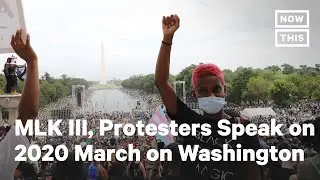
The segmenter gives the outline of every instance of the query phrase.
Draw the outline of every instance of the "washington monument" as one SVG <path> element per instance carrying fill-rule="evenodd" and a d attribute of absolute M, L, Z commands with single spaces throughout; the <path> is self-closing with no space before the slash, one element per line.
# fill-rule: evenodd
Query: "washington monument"
<path fill-rule="evenodd" d="M 102 85 L 106 84 L 106 71 L 105 67 L 104 52 L 104 45 L 105 44 L 101 43 L 101 69 L 102 67 L 101 72 L 102 73 L 101 76 L 100 84 L 104 84 Z"/>

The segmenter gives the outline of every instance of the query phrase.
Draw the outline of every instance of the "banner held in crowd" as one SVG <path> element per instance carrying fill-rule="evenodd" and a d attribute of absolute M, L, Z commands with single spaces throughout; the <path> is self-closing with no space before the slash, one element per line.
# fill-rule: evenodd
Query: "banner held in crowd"
<path fill-rule="evenodd" d="M 5 53 L 12 53 L 14 52 L 10 44 L 12 35 L 19 29 L 27 30 L 26 29 L 24 17 L 23 8 L 21 0 L 0 0 L 0 23 L 1 21 L 0 28 L 0 54 Z M 24 35 L 26 37 L 24 32 L 23 36 Z"/>
<path fill-rule="evenodd" d="M 160 105 L 157 110 L 150 120 L 149 119 L 149 124 L 154 124 L 158 126 L 161 124 L 169 124 L 169 122 L 167 118 L 166 117 L 164 110 Z M 166 136 L 160 136 L 158 133 L 155 137 L 165 143 L 165 145 L 169 145 L 169 144 L 174 142 L 174 139 L 172 135 L 170 134 L 169 134 Z"/>

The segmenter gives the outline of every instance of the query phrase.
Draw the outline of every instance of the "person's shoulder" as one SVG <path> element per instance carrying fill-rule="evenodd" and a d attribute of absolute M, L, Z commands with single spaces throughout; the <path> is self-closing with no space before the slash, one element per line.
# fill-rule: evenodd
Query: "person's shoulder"
<path fill-rule="evenodd" d="M 203 117 L 203 113 L 202 112 L 204 111 L 199 110 L 201 109 L 193 108 L 188 106 L 188 103 L 183 102 L 178 96 L 177 99 L 177 104 L 178 110 L 179 108 L 182 113 L 191 112 L 195 114 L 202 115 Z"/>
<path fill-rule="evenodd" d="M 168 117 L 173 120 L 178 120 L 183 122 L 185 121 L 187 122 L 198 121 L 204 116 L 200 114 L 202 113 L 198 113 L 193 109 L 192 109 L 178 97 L 176 98 L 177 104 L 177 110 L 176 114 L 171 114 L 168 110 L 167 113 Z"/>
<path fill-rule="evenodd" d="M 180 99 L 177 95 L 176 100 L 178 109 L 181 108 L 186 108 L 192 110 Z"/>
<path fill-rule="evenodd" d="M 11 144 L 13 144 L 17 143 L 25 145 L 29 145 L 30 143 L 29 139 L 25 136 L 22 135 L 18 136 L 16 135 L 15 130 L 15 126 L 11 126 L 7 134 L 4 139 L 5 141 L 6 139 L 10 141 Z"/>

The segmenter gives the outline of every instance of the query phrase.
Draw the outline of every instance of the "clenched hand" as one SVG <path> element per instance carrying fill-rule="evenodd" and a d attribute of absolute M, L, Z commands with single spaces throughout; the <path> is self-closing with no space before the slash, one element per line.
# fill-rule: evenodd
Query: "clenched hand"
<path fill-rule="evenodd" d="M 164 15 L 162 22 L 162 27 L 164 36 L 166 36 L 170 37 L 174 35 L 175 31 L 179 28 L 180 24 L 180 20 L 178 16 L 176 15 L 172 15 L 170 16 L 165 17 Z"/>

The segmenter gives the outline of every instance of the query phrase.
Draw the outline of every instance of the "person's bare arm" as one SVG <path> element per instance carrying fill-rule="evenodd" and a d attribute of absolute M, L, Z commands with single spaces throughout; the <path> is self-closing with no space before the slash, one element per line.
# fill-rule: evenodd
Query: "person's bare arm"
<path fill-rule="evenodd" d="M 22 35 L 22 30 L 18 30 L 15 35 L 12 36 L 11 45 L 14 50 L 18 56 L 22 59 L 26 61 L 27 65 L 27 71 L 25 83 L 18 109 L 18 119 L 21 119 L 23 125 L 25 125 L 28 119 L 34 119 L 37 117 L 39 108 L 39 97 L 40 91 L 39 84 L 38 61 L 37 56 L 30 44 L 30 37 L 31 36 L 27 35 L 26 43 L 23 42 Z"/>
<path fill-rule="evenodd" d="M 170 62 L 171 46 L 173 37 L 175 32 L 179 27 L 180 23 L 180 18 L 176 15 L 172 15 L 169 17 L 163 17 L 162 24 L 163 33 L 164 35 L 157 61 L 155 73 L 155 83 L 160 93 L 163 103 L 170 114 L 175 115 L 177 111 L 177 108 L 176 95 L 172 87 L 169 83 L 169 72 Z"/>
<path fill-rule="evenodd" d="M 28 70 L 30 71 L 28 75 L 28 80 L 26 83 L 19 106 L 19 113 L 18 118 L 21 118 L 24 125 L 28 119 L 36 117 L 38 111 L 39 103 L 39 91 L 38 76 L 37 61 L 37 57 L 30 45 L 30 39 L 29 35 L 25 44 L 22 40 L 22 37 L 20 29 L 16 34 L 12 36 L 11 45 L 17 55 L 18 55 L 28 63 Z M 26 136 L 16 136 L 14 128 L 11 128 L 4 140 L 0 141 L 0 162 L 2 163 L 0 166 L 0 179 L 9 179 L 19 163 L 19 161 L 15 161 L 15 157 L 18 155 L 18 151 L 15 151 L 15 147 L 20 144 L 20 145 L 29 146 L 30 144 Z"/>

